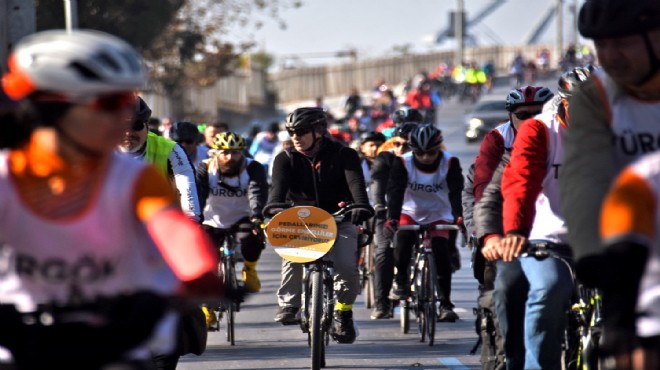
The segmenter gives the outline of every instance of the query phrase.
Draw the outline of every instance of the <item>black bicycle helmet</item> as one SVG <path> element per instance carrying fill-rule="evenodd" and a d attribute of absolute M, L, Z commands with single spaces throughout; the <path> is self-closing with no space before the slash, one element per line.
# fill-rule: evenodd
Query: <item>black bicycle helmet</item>
<path fill-rule="evenodd" d="M 431 124 L 422 124 L 417 126 L 410 132 L 408 144 L 413 151 L 427 151 L 438 148 L 442 144 L 443 140 L 441 131 Z"/>
<path fill-rule="evenodd" d="M 374 131 L 369 131 L 371 132 L 365 132 L 360 135 L 360 144 L 363 144 L 367 142 L 379 142 L 383 143 L 387 140 L 385 136 L 382 133 Z"/>
<path fill-rule="evenodd" d="M 575 87 L 580 83 L 587 80 L 591 74 L 594 69 L 592 65 L 585 67 L 577 67 L 571 70 L 564 72 L 560 77 L 558 83 L 558 93 L 561 97 L 566 99 L 570 98 Z"/>
<path fill-rule="evenodd" d="M 287 130 L 313 129 L 318 126 L 327 127 L 327 116 L 322 108 L 312 107 L 305 107 L 301 108 L 298 108 L 288 115 L 284 125 Z"/>
<path fill-rule="evenodd" d="M 401 107 L 392 113 L 391 117 L 393 122 L 398 125 L 408 122 L 420 123 L 423 122 L 423 115 L 417 109 L 408 107 Z"/>
<path fill-rule="evenodd" d="M 187 121 L 181 121 L 173 124 L 169 132 L 170 139 L 176 142 L 189 141 L 196 141 L 199 137 L 200 133 L 196 126 L 192 123 Z"/>
<path fill-rule="evenodd" d="M 582 36 L 593 39 L 622 37 L 642 33 L 660 26 L 660 1 L 656 0 L 587 0 L 581 8 L 578 19 L 578 28 Z"/>
<path fill-rule="evenodd" d="M 137 99 L 135 118 L 136 120 L 140 121 L 145 121 L 149 119 L 151 117 L 152 111 L 146 103 L 142 98 L 138 96 Z"/>
<path fill-rule="evenodd" d="M 410 134 L 410 133 L 414 128 L 418 126 L 418 124 L 416 123 L 408 122 L 402 124 L 395 129 L 393 133 L 393 137 L 398 137 L 405 138 L 407 141 Z"/>

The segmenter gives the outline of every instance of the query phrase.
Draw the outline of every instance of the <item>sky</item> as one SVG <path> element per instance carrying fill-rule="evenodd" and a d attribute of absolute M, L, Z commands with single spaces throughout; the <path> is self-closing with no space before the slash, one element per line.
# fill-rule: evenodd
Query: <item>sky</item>
<path fill-rule="evenodd" d="M 239 39 L 251 35 L 257 44 L 257 48 L 276 56 L 279 63 L 295 54 L 302 57 L 304 64 L 331 63 L 341 61 L 335 58 L 317 57 L 329 55 L 337 51 L 356 48 L 359 60 L 394 55 L 393 47 L 410 44 L 414 53 L 421 53 L 454 48 L 451 40 L 441 45 L 430 42 L 441 31 L 449 25 L 449 13 L 457 9 L 458 0 L 302 0 L 302 7 L 282 10 L 281 15 L 288 27 L 284 30 L 280 29 L 276 21 L 262 16 L 263 26 L 259 31 L 248 32 L 243 28 L 230 29 L 229 38 Z M 469 31 L 478 38 L 480 45 L 504 44 L 517 45 L 524 43 L 533 28 L 544 16 L 556 0 L 463 0 L 468 20 L 494 2 L 502 5 Z M 564 42 L 570 42 L 574 36 L 573 18 L 569 10 L 571 5 L 581 6 L 584 0 L 563 0 L 565 4 L 564 23 Z M 541 38 L 542 43 L 554 43 L 557 37 L 556 24 L 554 19 Z"/>

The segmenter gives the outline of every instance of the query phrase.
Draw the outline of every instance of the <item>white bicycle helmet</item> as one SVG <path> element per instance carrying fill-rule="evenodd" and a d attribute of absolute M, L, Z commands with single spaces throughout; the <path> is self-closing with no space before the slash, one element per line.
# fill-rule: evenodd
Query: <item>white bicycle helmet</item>
<path fill-rule="evenodd" d="M 72 99 L 118 92 L 134 90 L 142 87 L 146 81 L 146 73 L 139 54 L 126 42 L 110 34 L 88 30 L 75 30 L 70 33 L 63 30 L 51 30 L 37 33 L 23 38 L 15 47 L 9 58 L 9 71 L 3 78 L 3 86 L 7 94 L 14 99 L 21 99 L 37 91 L 60 93 Z"/>

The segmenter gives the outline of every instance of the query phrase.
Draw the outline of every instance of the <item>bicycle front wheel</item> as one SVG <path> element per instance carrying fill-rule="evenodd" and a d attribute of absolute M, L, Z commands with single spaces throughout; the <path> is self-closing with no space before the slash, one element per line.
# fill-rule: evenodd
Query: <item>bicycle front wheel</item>
<path fill-rule="evenodd" d="M 237 303 L 232 302 L 228 302 L 226 305 L 226 315 L 225 315 L 227 323 L 227 330 L 226 337 L 231 346 L 235 345 L 235 313 L 237 310 Z M 236 277 L 235 266 L 233 259 L 226 255 L 223 262 L 225 274 L 225 281 L 226 285 L 229 289 L 236 290 L 238 285 L 238 282 Z"/>
<path fill-rule="evenodd" d="M 437 275 L 434 258 L 432 254 L 426 253 L 421 261 L 418 281 L 419 285 L 416 290 L 417 294 L 420 342 L 424 342 L 428 337 L 429 346 L 433 346 L 434 342 L 437 314 Z"/>
<path fill-rule="evenodd" d="M 318 370 L 324 365 L 324 345 L 325 345 L 322 327 L 323 307 L 322 272 L 313 270 L 309 274 L 309 280 L 311 285 L 310 314 L 310 320 L 311 322 L 309 336 L 310 334 L 312 370 Z"/>

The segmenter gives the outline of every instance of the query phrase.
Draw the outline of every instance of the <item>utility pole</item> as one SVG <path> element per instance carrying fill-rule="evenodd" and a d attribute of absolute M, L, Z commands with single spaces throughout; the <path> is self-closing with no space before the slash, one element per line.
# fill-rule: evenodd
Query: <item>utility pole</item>
<path fill-rule="evenodd" d="M 464 28 L 464 20 L 463 16 L 464 12 L 464 0 L 457 0 L 457 11 L 454 17 L 454 32 L 456 43 L 456 48 L 454 64 L 456 66 L 461 65 L 463 61 L 464 49 L 464 36 L 463 32 Z"/>
<path fill-rule="evenodd" d="M 70 34 L 73 29 L 78 28 L 77 0 L 64 0 L 65 20 L 65 28 Z"/>
<path fill-rule="evenodd" d="M 18 0 L 0 0 L 0 72 L 4 73 L 7 69 L 6 63 L 9 52 L 15 43 L 23 37 L 36 31 L 36 9 L 34 1 Z"/>
<path fill-rule="evenodd" d="M 556 49 L 557 60 L 561 60 L 563 56 L 564 50 L 564 34 L 563 30 L 564 26 L 563 27 L 564 20 L 563 13 L 564 15 L 563 8 L 563 0 L 556 0 L 557 14 L 557 24 L 556 22 L 557 32 Z"/>

